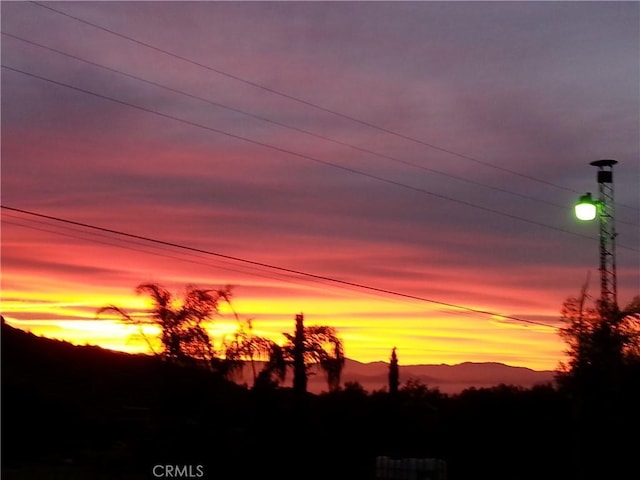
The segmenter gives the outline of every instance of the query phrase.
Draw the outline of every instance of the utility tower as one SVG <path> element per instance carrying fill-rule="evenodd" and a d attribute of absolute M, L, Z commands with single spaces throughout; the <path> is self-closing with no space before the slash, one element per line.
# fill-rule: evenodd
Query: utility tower
<path fill-rule="evenodd" d="M 589 163 L 598 168 L 597 175 L 597 180 L 599 188 L 599 198 L 594 201 L 589 193 L 581 197 L 580 204 L 576 206 L 576 213 L 580 219 L 591 220 L 598 216 L 599 226 L 599 238 L 601 290 L 601 308 L 603 313 L 617 311 L 617 289 L 615 243 L 616 238 L 614 208 L 613 166 L 619 162 L 615 160 L 607 159 L 600 159 Z M 586 207 L 591 209 L 592 214 L 585 216 L 579 214 L 579 207 Z"/>

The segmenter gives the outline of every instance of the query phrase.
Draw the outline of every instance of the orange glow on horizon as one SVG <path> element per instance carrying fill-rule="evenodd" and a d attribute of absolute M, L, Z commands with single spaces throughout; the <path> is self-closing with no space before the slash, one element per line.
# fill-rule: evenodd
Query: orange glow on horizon
<path fill-rule="evenodd" d="M 464 362 L 498 362 L 540 370 L 554 370 L 562 359 L 563 346 L 558 334 L 546 327 L 508 322 L 503 317 L 491 318 L 474 317 L 468 320 L 454 312 L 444 313 L 438 309 L 416 308 L 416 304 L 398 304 L 382 299 L 377 300 L 332 302 L 331 306 L 322 301 L 307 298 L 298 303 L 306 307 L 303 312 L 289 308 L 292 300 L 278 299 L 269 302 L 268 308 L 260 299 L 240 299 L 232 305 L 241 320 L 252 319 L 253 335 L 265 336 L 278 343 L 283 341 L 283 332 L 293 333 L 295 313 L 305 313 L 305 325 L 326 325 L 334 327 L 343 341 L 347 357 L 361 362 L 388 361 L 391 349 L 396 346 L 401 364 L 454 364 Z M 123 323 L 115 313 L 107 311 L 94 320 L 93 314 L 106 297 L 100 296 L 84 301 L 70 295 L 68 301 L 55 302 L 50 298 L 38 303 L 3 302 L 3 309 L 13 313 L 4 316 L 9 324 L 37 335 L 64 340 L 77 345 L 89 344 L 130 353 L 150 353 L 148 345 L 135 325 Z M 229 306 L 222 304 L 219 316 L 214 318 L 209 330 L 215 349 L 236 332 L 239 326 Z M 134 296 L 117 298 L 123 308 L 142 319 L 149 305 L 148 298 Z M 158 329 L 152 325 L 143 325 L 145 336 L 153 341 L 154 349 L 158 346 Z M 30 318 L 21 318 L 27 312 Z"/>
<path fill-rule="evenodd" d="M 347 357 L 361 362 L 388 361 L 392 347 L 397 347 L 401 364 L 454 364 L 464 362 L 498 362 L 540 370 L 553 370 L 564 357 L 564 345 L 554 329 L 515 321 L 506 317 L 516 311 L 515 317 L 535 319 L 552 325 L 558 317 L 560 304 L 546 289 L 527 294 L 518 287 L 503 287 L 500 279 L 481 277 L 485 273 L 471 272 L 469 284 L 455 281 L 457 272 L 435 269 L 428 277 L 407 267 L 408 279 L 400 277 L 393 288 L 443 300 L 432 303 L 351 288 L 338 288 L 330 282 L 285 275 L 263 275 L 263 271 L 244 272 L 217 268 L 222 262 L 177 254 L 158 263 L 158 257 L 128 250 L 105 253 L 102 247 L 64 248 L 55 243 L 34 243 L 38 248 L 25 251 L 23 230 L 7 230 L 3 235 L 3 252 L 13 249 L 22 265 L 3 266 L 2 301 L 3 314 L 10 324 L 38 335 L 66 340 L 77 345 L 90 344 L 128 352 L 148 352 L 148 346 L 135 326 L 123 324 L 114 312 L 104 312 L 96 319 L 96 312 L 103 307 L 114 304 L 139 320 L 147 316 L 151 301 L 147 295 L 135 295 L 135 286 L 142 282 L 158 282 L 179 300 L 188 282 L 204 289 L 233 285 L 231 306 L 221 301 L 219 315 L 212 319 L 211 335 L 216 348 L 237 330 L 236 313 L 241 320 L 252 320 L 254 334 L 282 342 L 284 332 L 293 333 L 295 314 L 304 313 L 306 325 L 327 325 L 335 328 L 342 339 Z M 363 283 L 386 285 L 389 279 L 380 273 Z M 468 310 L 496 312 L 494 316 L 475 313 Z M 446 303 L 465 305 L 467 309 L 450 306 Z M 532 271 L 538 276 L 543 268 L 535 267 Z M 343 263 L 347 257 L 335 255 Z M 363 251 L 357 254 L 366 256 L 371 252 Z M 32 251 L 39 252 L 35 261 Z"/>

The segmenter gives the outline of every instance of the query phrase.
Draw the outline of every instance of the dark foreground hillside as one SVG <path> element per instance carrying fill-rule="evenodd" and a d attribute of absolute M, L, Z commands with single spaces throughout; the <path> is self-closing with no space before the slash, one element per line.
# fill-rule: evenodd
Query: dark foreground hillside
<path fill-rule="evenodd" d="M 310 395 L 305 403 L 296 402 L 290 389 L 252 391 L 199 370 L 167 366 L 153 357 L 129 355 L 42 338 L 2 325 L 2 479 L 134 479 L 179 478 L 232 479 L 326 479 L 373 480 L 376 455 L 443 458 L 448 464 L 447 480 L 495 479 L 577 479 L 572 427 L 572 412 L 567 401 L 551 385 L 528 389 L 504 386 L 487 389 L 470 389 L 451 397 L 416 383 L 393 398 L 382 392 L 369 394 L 354 384 L 334 394 Z M 167 476 L 167 468 L 180 467 Z"/>

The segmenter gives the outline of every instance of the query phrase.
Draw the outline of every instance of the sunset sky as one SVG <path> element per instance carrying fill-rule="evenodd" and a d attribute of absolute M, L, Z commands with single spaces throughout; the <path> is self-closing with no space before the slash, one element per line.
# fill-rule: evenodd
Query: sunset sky
<path fill-rule="evenodd" d="M 94 318 L 98 308 L 113 303 L 135 314 L 148 308 L 147 299 L 134 294 L 138 283 L 157 282 L 179 295 L 189 283 L 205 288 L 233 285 L 233 307 L 241 318 L 252 319 L 256 332 L 276 339 L 293 330 L 295 314 L 304 312 L 306 325 L 333 325 L 344 340 L 346 356 L 363 362 L 386 360 L 395 346 L 401 364 L 493 361 L 539 369 L 554 369 L 563 358 L 564 345 L 556 330 L 563 300 L 576 295 L 589 277 L 589 295 L 599 297 L 598 224 L 575 221 L 572 208 L 579 195 L 598 192 L 594 159 L 614 158 L 619 302 L 624 305 L 640 292 L 640 2 L 2 2 L 1 141 L 2 261 L 2 315 L 14 326 L 52 337 L 137 352 L 146 347 L 135 329 L 107 316 Z M 211 332 L 217 345 L 235 329 L 234 313 L 225 305 Z"/>

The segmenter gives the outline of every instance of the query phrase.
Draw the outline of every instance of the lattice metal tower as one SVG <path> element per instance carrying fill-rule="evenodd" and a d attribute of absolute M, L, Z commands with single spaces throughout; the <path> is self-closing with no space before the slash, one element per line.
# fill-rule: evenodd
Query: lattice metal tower
<path fill-rule="evenodd" d="M 616 266 L 615 243 L 616 238 L 614 209 L 613 165 L 617 164 L 617 160 L 605 159 L 590 162 L 591 165 L 598 167 L 597 178 L 599 189 L 598 207 L 599 229 L 600 265 L 601 287 L 601 309 L 609 312 L 617 310 L 617 281 Z"/>

